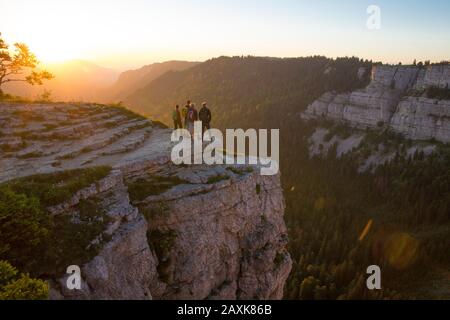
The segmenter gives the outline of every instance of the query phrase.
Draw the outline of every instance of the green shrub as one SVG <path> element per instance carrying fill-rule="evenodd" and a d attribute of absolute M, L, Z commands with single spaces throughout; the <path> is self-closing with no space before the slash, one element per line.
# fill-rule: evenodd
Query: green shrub
<path fill-rule="evenodd" d="M 11 265 L 11 264 L 6 261 L 0 260 L 0 288 L 2 287 L 12 280 L 17 276 L 18 272 L 18 270 Z"/>
<path fill-rule="evenodd" d="M 158 258 L 165 257 L 168 255 L 174 244 L 177 237 L 177 233 L 173 230 L 163 231 L 156 229 L 147 232 L 147 236 L 150 247 L 154 250 Z"/>
<path fill-rule="evenodd" d="M 234 167 L 230 166 L 226 168 L 226 169 L 234 173 L 234 174 L 241 175 L 241 176 L 247 174 L 245 173 L 249 173 L 253 172 L 253 168 L 251 167 L 244 167 L 242 168 L 238 167 Z"/>
<path fill-rule="evenodd" d="M 20 159 L 37 158 L 43 156 L 43 153 L 39 151 L 34 151 L 18 156 L 16 157 Z"/>
<path fill-rule="evenodd" d="M 323 139 L 324 142 L 328 142 L 335 136 L 335 132 L 331 130 L 327 132 Z"/>
<path fill-rule="evenodd" d="M 23 97 L 15 96 L 9 94 L 1 93 L 0 91 L 0 101 L 5 102 L 25 103 L 31 103 L 32 101 Z"/>
<path fill-rule="evenodd" d="M 38 198 L 43 206 L 52 206 L 66 201 L 71 198 L 76 191 L 87 187 L 93 183 L 107 176 L 111 170 L 111 168 L 107 166 L 102 166 L 98 167 L 94 167 L 81 169 L 70 170 L 46 174 L 38 174 L 16 179 L 5 183 L 3 185 L 7 186 L 16 193 L 24 194 L 30 197 L 34 197 Z"/>
<path fill-rule="evenodd" d="M 159 263 L 157 267 L 158 274 L 161 281 L 168 282 L 170 276 L 169 269 L 171 264 L 170 253 L 174 245 L 177 235 L 174 230 L 163 231 L 156 229 L 147 232 L 147 238 L 149 246 L 156 254 Z"/>
<path fill-rule="evenodd" d="M 105 128 L 109 129 L 114 128 L 120 125 L 116 122 L 106 122 L 104 125 Z"/>
<path fill-rule="evenodd" d="M 151 122 L 153 123 L 155 127 L 163 129 L 167 129 L 168 127 L 167 125 L 160 121 L 154 120 Z"/>
<path fill-rule="evenodd" d="M 275 266 L 278 267 L 284 262 L 285 258 L 285 253 L 283 252 L 277 252 L 273 262 L 274 262 Z"/>
<path fill-rule="evenodd" d="M 153 124 L 149 121 L 144 123 L 143 123 L 139 125 L 135 126 L 129 128 L 129 132 L 131 132 L 143 129 L 149 127 L 153 126 L 151 125 Z"/>
<path fill-rule="evenodd" d="M 12 146 L 8 144 L 4 144 L 0 145 L 0 150 L 5 153 L 8 152 L 18 151 L 25 148 L 27 145 L 28 144 L 24 141 L 22 141 L 22 143 L 20 145 L 16 146 Z"/>
<path fill-rule="evenodd" d="M 143 214 L 147 221 L 150 221 L 153 217 L 162 215 L 169 212 L 169 208 L 168 204 L 164 201 L 160 201 L 156 203 L 149 207 L 140 206 L 139 209 L 142 214 Z"/>
<path fill-rule="evenodd" d="M 108 239 L 103 233 L 110 219 L 102 209 L 98 199 L 92 199 L 82 200 L 69 215 L 50 215 L 45 208 L 49 205 L 55 204 L 72 196 L 74 192 L 89 185 L 109 172 L 110 168 L 104 167 L 68 171 L 45 175 L 37 175 L 20 179 L 0 185 L 0 259 L 8 260 L 20 269 L 35 276 L 53 277 L 62 274 L 67 266 L 71 264 L 83 264 L 96 255 L 103 242 Z M 95 239 L 99 239 L 97 246 L 90 243 Z"/>
<path fill-rule="evenodd" d="M 47 283 L 39 279 L 30 278 L 28 274 L 19 274 L 18 270 L 6 261 L 0 261 L 0 300 L 40 300 L 47 299 L 49 288 Z"/>
<path fill-rule="evenodd" d="M 46 123 L 45 125 L 44 123 L 45 129 L 44 131 L 51 131 L 59 127 L 58 126 L 58 125 L 51 123 Z"/>
<path fill-rule="evenodd" d="M 129 119 L 142 119 L 140 120 L 147 119 L 147 118 L 123 106 L 122 102 L 118 102 L 120 103 L 111 104 L 107 106 L 113 109 L 122 115 L 123 115 Z"/>
<path fill-rule="evenodd" d="M 39 275 L 43 274 L 52 276 L 63 274 L 68 265 L 81 265 L 89 261 L 96 256 L 104 243 L 111 239 L 104 232 L 111 219 L 102 208 L 100 204 L 100 200 L 96 198 L 91 199 L 83 200 L 76 206 L 74 215 L 57 215 L 52 220 L 52 227 L 44 245 L 39 248 L 42 252 L 37 259 L 40 262 L 33 267 L 33 272 Z M 91 244 L 94 239 L 100 240 L 95 244 Z"/>
<path fill-rule="evenodd" d="M 261 191 L 261 185 L 260 184 L 256 184 L 256 193 L 259 195 Z"/>
<path fill-rule="evenodd" d="M 448 86 L 445 88 L 441 88 L 433 86 L 428 87 L 425 92 L 427 98 L 442 100 L 449 100 L 450 98 L 450 90 L 448 87 Z"/>
<path fill-rule="evenodd" d="M 213 184 L 221 181 L 226 180 L 230 178 L 228 175 L 224 174 L 220 174 L 218 175 L 212 176 L 207 179 L 207 184 Z"/>
<path fill-rule="evenodd" d="M 68 153 L 61 156 L 59 156 L 58 155 L 57 160 L 63 160 L 74 159 L 77 155 L 77 153 L 73 152 L 72 153 Z"/>
<path fill-rule="evenodd" d="M 341 139 L 345 139 L 349 138 L 352 134 L 353 133 L 353 129 L 345 125 L 338 125 L 336 128 L 336 133 Z"/>
<path fill-rule="evenodd" d="M 47 235 L 50 222 L 48 216 L 41 206 L 38 198 L 21 194 L 17 194 L 8 187 L 4 186 L 0 188 L 0 258 L 7 258 L 17 266 L 19 261 L 30 256 Z"/>
<path fill-rule="evenodd" d="M 139 178 L 133 181 L 127 183 L 129 193 L 131 201 L 141 201 L 151 195 L 158 195 L 163 193 L 168 190 L 174 186 L 185 183 L 187 182 L 175 176 L 170 177 L 156 176 L 151 176 L 146 179 L 144 178 Z"/>

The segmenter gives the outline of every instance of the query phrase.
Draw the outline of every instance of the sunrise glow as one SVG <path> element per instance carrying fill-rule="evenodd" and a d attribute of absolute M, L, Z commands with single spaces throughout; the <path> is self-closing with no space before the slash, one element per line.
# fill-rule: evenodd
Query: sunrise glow
<path fill-rule="evenodd" d="M 377 1 L 382 9 L 382 28 L 377 31 L 368 30 L 366 25 L 368 1 L 252 1 L 240 2 L 230 1 L 214 4 L 201 0 L 187 2 L 174 0 L 161 2 L 153 1 L 97 1 L 13 0 L 0 0 L 0 30 L 9 42 L 19 41 L 27 43 L 45 63 L 71 59 L 84 59 L 106 66 L 124 68 L 159 61 L 178 59 L 201 61 L 220 55 L 254 55 L 292 57 L 320 54 L 331 57 L 352 55 L 394 63 L 398 62 L 409 63 L 414 59 L 442 60 L 450 50 L 448 34 L 450 23 L 444 14 L 450 10 L 450 4 L 446 1 L 438 2 L 430 6 L 414 1 Z"/>

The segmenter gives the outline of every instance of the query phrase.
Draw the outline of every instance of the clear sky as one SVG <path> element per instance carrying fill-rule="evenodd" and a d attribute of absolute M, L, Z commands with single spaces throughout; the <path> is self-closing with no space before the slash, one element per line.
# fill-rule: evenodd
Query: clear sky
<path fill-rule="evenodd" d="M 450 59 L 450 0 L 369 0 L 250 0 L 246 1 L 224 0 L 166 0 L 162 1 L 136 0 L 0 0 L 0 31 L 8 42 L 21 41 L 27 43 L 43 62 L 52 62 L 69 59 L 85 59 L 104 66 L 122 69 L 160 61 L 175 59 L 201 61 L 222 55 L 249 55 L 291 57 L 320 54 L 332 57 L 350 55 L 392 63 L 411 63 L 414 59 L 438 61 Z M 381 8 L 381 30 L 369 30 L 366 25 L 368 16 L 366 9 L 371 3 Z"/>

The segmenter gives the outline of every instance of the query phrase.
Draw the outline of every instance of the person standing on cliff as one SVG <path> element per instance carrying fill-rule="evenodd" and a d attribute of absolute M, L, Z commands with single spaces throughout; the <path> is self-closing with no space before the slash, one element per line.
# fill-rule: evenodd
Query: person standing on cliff
<path fill-rule="evenodd" d="M 202 102 L 202 107 L 199 112 L 199 118 L 202 123 L 202 135 L 203 137 L 203 133 L 207 130 L 210 129 L 211 115 L 211 113 L 208 107 L 206 102 Z"/>
<path fill-rule="evenodd" d="M 175 110 L 174 108 L 172 116 L 174 124 L 174 129 L 181 129 L 183 128 L 181 120 L 181 115 L 179 109 L 179 105 L 176 105 Z"/>
<path fill-rule="evenodd" d="M 188 111 L 190 107 L 191 103 L 189 99 L 187 102 L 187 103 L 182 110 L 182 117 L 184 124 L 184 128 L 187 128 L 187 119 Z"/>
<path fill-rule="evenodd" d="M 195 104 L 193 103 L 190 104 L 187 114 L 186 126 L 187 125 L 186 129 L 190 132 L 190 133 L 193 138 L 194 132 L 194 122 L 198 120 L 198 113 L 195 107 Z"/>

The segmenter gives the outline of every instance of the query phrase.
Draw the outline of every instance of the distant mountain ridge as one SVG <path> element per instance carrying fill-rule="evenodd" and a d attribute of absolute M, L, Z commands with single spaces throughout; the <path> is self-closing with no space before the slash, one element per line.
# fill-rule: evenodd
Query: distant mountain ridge
<path fill-rule="evenodd" d="M 175 104 L 184 104 L 188 98 L 199 105 L 203 101 L 207 101 L 213 112 L 213 121 L 216 126 L 220 118 L 220 126 L 227 125 L 231 128 L 243 121 L 241 125 L 259 127 L 267 125 L 266 120 L 272 119 L 275 114 L 278 118 L 285 113 L 304 108 L 320 95 L 329 90 L 347 91 L 357 87 L 364 87 L 367 83 L 368 77 L 358 77 L 358 70 L 363 67 L 367 69 L 371 68 L 371 62 L 361 60 L 357 58 L 345 58 L 331 59 L 320 56 L 300 58 L 240 57 L 224 57 L 211 59 L 186 70 L 174 72 L 168 72 L 152 81 L 142 88 L 137 90 L 124 99 L 125 104 L 136 111 L 169 123 L 171 111 Z"/>
<path fill-rule="evenodd" d="M 56 76 L 55 78 L 46 82 L 41 86 L 31 86 L 25 83 L 10 83 L 5 86 L 5 92 L 15 95 L 31 98 L 35 98 L 46 90 L 51 91 L 51 96 L 53 100 L 78 101 L 94 101 L 101 100 L 104 89 L 112 85 L 118 79 L 119 72 L 113 69 L 102 67 L 88 61 L 80 60 L 73 60 L 65 62 L 46 65 L 45 67 Z"/>
<path fill-rule="evenodd" d="M 14 95 L 35 99 L 40 95 L 46 91 L 50 91 L 52 100 L 63 101 L 106 102 L 117 102 L 132 94 L 137 90 L 147 85 L 152 81 L 167 72 L 174 71 L 182 71 L 199 64 L 199 62 L 179 61 L 169 61 L 150 64 L 134 70 L 128 70 L 122 73 L 113 69 L 100 66 L 88 61 L 80 60 L 71 60 L 65 62 L 46 65 L 45 68 L 54 74 L 55 78 L 50 81 L 45 82 L 43 86 L 31 86 L 25 83 L 10 83 L 5 86 L 5 92 Z"/>
<path fill-rule="evenodd" d="M 130 70 L 121 73 L 117 81 L 108 91 L 107 95 L 109 99 L 123 99 L 129 95 L 149 84 L 153 80 L 161 76 L 165 73 L 171 71 L 182 71 L 190 68 L 200 63 L 199 62 L 179 61 L 173 60 L 164 62 L 146 65 L 138 69 Z"/>

